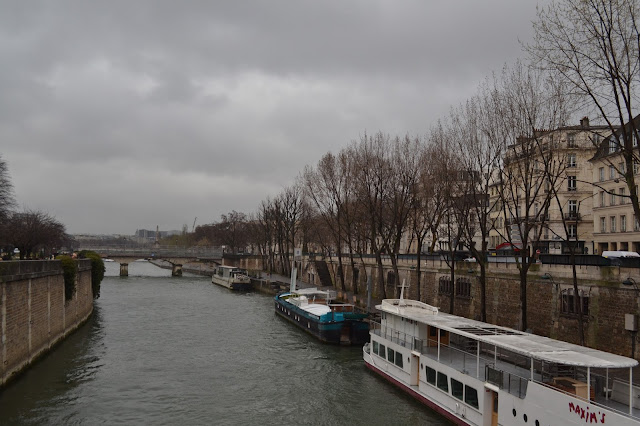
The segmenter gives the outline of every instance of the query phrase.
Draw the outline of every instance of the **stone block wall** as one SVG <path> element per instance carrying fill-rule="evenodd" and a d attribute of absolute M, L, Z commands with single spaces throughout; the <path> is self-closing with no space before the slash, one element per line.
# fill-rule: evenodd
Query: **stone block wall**
<path fill-rule="evenodd" d="M 579 289 L 589 295 L 589 313 L 584 322 L 585 339 L 587 346 L 621 355 L 634 357 L 640 360 L 640 341 L 637 334 L 624 329 L 625 313 L 640 316 L 640 290 L 622 284 L 623 278 L 640 272 L 623 268 L 605 268 L 602 272 L 596 267 L 581 267 L 578 272 Z M 561 313 L 561 292 L 572 287 L 571 268 L 565 265 L 542 265 L 543 270 L 537 267 L 528 274 L 527 295 L 527 308 L 528 328 L 533 333 L 573 343 L 579 343 L 578 324 L 577 317 Z M 487 323 L 520 329 L 520 278 L 515 264 L 490 265 L 487 278 L 486 293 Z M 441 312 L 449 312 L 450 295 L 439 293 L 439 278 L 450 274 L 445 262 L 429 261 L 422 269 L 420 287 L 421 301 L 440 308 Z M 454 314 L 473 319 L 481 319 L 480 290 L 477 266 L 460 263 L 456 270 L 456 277 L 471 280 L 471 297 L 455 297 Z M 399 292 L 395 284 L 401 284 L 404 278 L 410 285 L 405 291 L 405 297 L 417 300 L 417 273 L 414 265 L 399 265 L 399 276 L 393 285 L 386 285 L 387 298 L 395 298 Z M 360 265 L 358 288 L 362 297 L 358 300 L 366 300 L 366 274 L 372 275 L 374 303 L 379 303 L 382 296 L 377 280 L 379 268 L 372 263 L 365 266 Z M 353 291 L 351 266 L 344 262 L 347 291 Z M 339 283 L 337 272 L 337 262 L 327 262 L 335 284 Z M 392 270 L 390 262 L 384 265 L 383 274 L 386 282 L 388 272 Z M 545 271 L 553 277 L 550 281 L 540 277 Z M 640 277 L 636 277 L 636 281 L 640 282 Z"/>
<path fill-rule="evenodd" d="M 0 262 L 0 386 L 5 384 L 10 379 L 36 359 L 47 352 L 58 342 L 88 319 L 93 309 L 93 297 L 91 285 L 91 260 L 79 260 L 76 291 L 72 299 L 67 301 L 64 295 L 64 281 L 60 261 L 38 261 Z"/>

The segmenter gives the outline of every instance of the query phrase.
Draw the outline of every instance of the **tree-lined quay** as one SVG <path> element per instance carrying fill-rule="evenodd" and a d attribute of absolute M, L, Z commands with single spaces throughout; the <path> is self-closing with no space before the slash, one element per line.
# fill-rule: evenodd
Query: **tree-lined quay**
<path fill-rule="evenodd" d="M 556 250 L 571 254 L 614 249 L 640 250 L 640 228 L 626 225 L 640 215 L 635 176 L 639 168 L 637 101 L 640 66 L 640 40 L 637 19 L 640 8 L 637 0 L 593 1 L 564 0 L 541 9 L 534 25 L 535 40 L 525 47 L 526 58 L 486 78 L 472 97 L 456 107 L 424 136 L 396 136 L 383 133 L 364 134 L 338 153 L 326 153 L 316 166 L 307 166 L 295 182 L 276 196 L 263 200 L 255 214 L 247 217 L 243 225 L 250 236 L 246 244 L 265 256 L 271 269 L 280 264 L 282 273 L 288 274 L 288 255 L 296 245 L 337 259 L 337 286 L 344 289 L 346 280 L 356 283 L 355 293 L 362 292 L 355 277 L 345 277 L 345 270 L 367 272 L 366 268 L 357 268 L 364 253 L 375 255 L 377 267 L 375 292 L 382 297 L 388 297 L 381 256 L 389 256 L 396 276 L 398 255 L 405 253 L 446 252 L 446 259 L 455 259 L 459 251 L 465 251 L 477 262 L 481 320 L 486 320 L 487 256 L 501 246 L 514 250 L 519 276 L 520 329 L 528 329 L 528 274 L 537 260 L 534 253 Z M 615 219 L 605 218 L 617 233 L 609 236 L 592 215 L 592 199 L 603 192 L 618 204 L 623 199 L 631 213 L 616 213 Z M 612 170 L 611 182 L 622 183 L 622 189 L 603 186 L 594 171 Z M 582 337 L 581 296 L 572 299 Z M 451 286 L 457 286 L 455 262 L 447 260 Z M 594 125 L 585 117 L 578 126 L 569 125 L 572 117 L 592 114 Z M 583 293 L 573 268 L 573 294 Z M 617 222 L 629 236 L 619 241 Z M 456 309 L 454 297 L 448 308 L 452 314 Z M 420 261 L 416 279 L 420 283 Z"/>

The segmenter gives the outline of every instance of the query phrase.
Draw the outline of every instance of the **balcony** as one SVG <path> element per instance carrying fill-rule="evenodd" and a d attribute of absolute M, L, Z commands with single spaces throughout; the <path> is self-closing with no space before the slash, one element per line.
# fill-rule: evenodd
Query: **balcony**
<path fill-rule="evenodd" d="M 569 211 L 571 212 L 564 213 L 564 219 L 567 220 L 577 221 L 581 220 L 581 215 L 579 212 L 573 211 Z"/>

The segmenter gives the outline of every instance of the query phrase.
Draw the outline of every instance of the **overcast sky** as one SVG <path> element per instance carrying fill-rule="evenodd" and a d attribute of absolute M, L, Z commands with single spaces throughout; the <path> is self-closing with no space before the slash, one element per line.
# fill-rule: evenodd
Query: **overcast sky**
<path fill-rule="evenodd" d="M 402 0 L 178 1 L 0 1 L 0 154 L 8 165 L 19 207 L 51 212 L 72 233 L 109 233 L 132 234 L 137 229 L 179 229 L 184 225 L 211 223 L 228 211 L 256 212 L 260 201 L 290 185 L 306 164 L 314 165 L 326 151 L 337 152 L 364 133 L 380 131 L 394 135 L 422 135 L 453 106 L 472 96 L 481 80 L 522 55 L 520 41 L 530 40 L 537 1 L 494 0 L 406 1 Z"/>

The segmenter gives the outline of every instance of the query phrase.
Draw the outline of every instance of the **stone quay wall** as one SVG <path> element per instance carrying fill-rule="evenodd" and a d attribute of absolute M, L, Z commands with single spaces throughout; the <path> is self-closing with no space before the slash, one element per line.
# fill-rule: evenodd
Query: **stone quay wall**
<path fill-rule="evenodd" d="M 640 269 L 616 267 L 577 266 L 578 288 L 589 298 L 588 313 L 583 320 L 586 346 L 640 359 L 640 340 L 637 333 L 625 330 L 625 314 L 631 314 L 640 319 Z M 569 314 L 562 310 L 563 294 L 572 293 L 573 286 L 571 265 L 560 265 L 537 264 L 531 266 L 528 274 L 527 295 L 527 306 L 528 329 L 533 333 L 572 343 L 579 343 L 577 315 Z M 337 258 L 304 257 L 299 264 L 298 279 L 316 286 L 328 285 L 327 280 L 320 280 L 319 262 L 325 263 L 329 270 L 331 284 L 342 298 L 364 307 L 367 302 L 367 276 L 372 277 L 372 304 L 379 304 L 383 296 L 378 284 L 378 268 L 373 257 L 365 257 L 356 261 L 357 283 L 353 281 L 354 273 L 348 257 L 343 257 L 343 263 L 346 291 L 342 291 L 339 283 Z M 518 266 L 514 263 L 488 263 L 487 268 L 486 299 L 486 322 L 518 329 L 520 321 L 520 280 Z M 450 277 L 450 270 L 445 260 L 421 260 L 420 300 L 448 313 L 450 308 L 450 295 L 440 291 L 440 277 Z M 481 303 L 479 280 L 479 267 L 476 263 L 457 262 L 455 276 L 470 283 L 470 295 L 454 297 L 454 314 L 473 319 L 480 319 Z M 403 279 L 406 283 L 405 298 L 418 299 L 417 282 L 417 264 L 415 259 L 400 259 L 398 265 L 398 277 L 394 276 L 391 262 L 388 257 L 383 259 L 383 275 L 387 298 L 398 298 Z M 249 269 L 258 269 L 262 264 L 260 256 L 252 256 L 233 263 Z M 630 278 L 638 284 L 622 284 Z"/>
<path fill-rule="evenodd" d="M 587 346 L 601 350 L 640 359 L 640 341 L 637 333 L 625 330 L 625 314 L 634 314 L 637 320 L 640 314 L 640 270 L 631 268 L 584 266 L 577 266 L 578 288 L 589 298 L 588 315 L 583 317 L 585 341 Z M 562 308 L 562 295 L 573 292 L 572 270 L 570 265 L 532 265 L 527 277 L 527 308 L 528 332 L 568 342 L 579 344 L 578 322 L 577 315 L 565 313 Z M 486 322 L 518 329 L 520 320 L 520 279 L 517 264 L 488 264 L 486 291 Z M 450 309 L 450 295 L 440 291 L 439 282 L 441 277 L 450 277 L 450 270 L 444 260 L 421 262 L 420 300 L 448 313 Z M 478 265 L 459 261 L 456 265 L 455 277 L 471 283 L 469 296 L 454 296 L 454 315 L 480 320 L 481 303 Z M 389 275 L 393 271 L 390 261 L 385 261 L 383 270 L 387 298 L 398 298 L 403 279 L 407 286 L 404 293 L 406 298 L 417 299 L 417 274 L 415 261 L 401 261 L 398 267 L 398 277 L 393 279 L 393 284 L 389 284 Z M 378 282 L 378 269 L 372 258 L 371 263 L 359 264 L 357 302 L 366 300 L 366 274 L 371 275 L 374 302 L 379 302 L 382 297 Z M 343 265 L 347 291 L 354 292 L 353 274 L 348 259 L 344 259 Z M 338 287 L 338 261 L 327 261 L 334 285 Z M 639 284 L 633 286 L 622 284 L 630 277 Z M 306 269 L 313 269 L 313 263 L 309 262 Z"/>
<path fill-rule="evenodd" d="M 48 352 L 56 344 L 86 321 L 93 311 L 93 298 L 91 282 L 91 260 L 78 260 L 78 271 L 76 279 L 76 291 L 71 300 L 65 300 L 63 271 L 60 261 L 53 260 L 43 261 L 28 261 L 0 262 L 0 387 L 4 385 L 38 358 Z"/>

